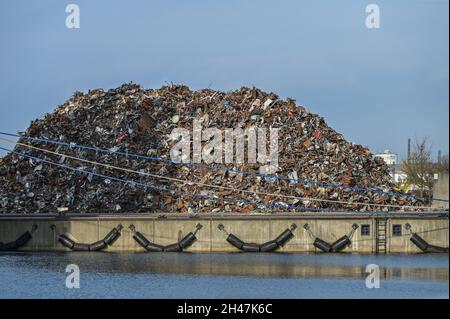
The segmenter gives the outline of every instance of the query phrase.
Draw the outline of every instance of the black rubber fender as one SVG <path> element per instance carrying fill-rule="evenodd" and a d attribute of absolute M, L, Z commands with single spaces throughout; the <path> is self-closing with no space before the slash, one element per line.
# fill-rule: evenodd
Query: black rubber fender
<path fill-rule="evenodd" d="M 70 249 L 73 249 L 75 242 L 63 234 L 58 236 L 58 241 L 64 246 Z"/>
<path fill-rule="evenodd" d="M 330 252 L 331 250 L 331 244 L 319 238 L 316 238 L 314 241 L 313 245 L 317 248 L 325 252 Z"/>
<path fill-rule="evenodd" d="M 17 248 L 24 246 L 32 237 L 32 233 L 31 235 L 30 231 L 27 231 L 23 234 L 16 240 L 15 241 L 16 248 Z"/>
<path fill-rule="evenodd" d="M 230 233 L 227 238 L 227 242 L 228 242 L 235 247 L 239 249 L 243 249 L 242 248 L 244 244 L 245 243 L 236 236 Z"/>
<path fill-rule="evenodd" d="M 154 252 L 163 252 L 164 250 L 164 246 L 160 245 L 150 242 L 149 243 L 145 248 L 147 251 Z"/>
<path fill-rule="evenodd" d="M 298 227 L 294 224 L 292 224 L 291 227 L 285 230 L 277 237 L 273 240 L 268 241 L 262 244 L 250 243 L 245 242 L 240 239 L 236 236 L 231 233 L 226 232 L 223 224 L 219 224 L 218 229 L 225 232 L 228 236 L 227 235 L 226 241 L 238 249 L 243 251 L 250 252 L 270 252 L 275 250 L 283 246 L 290 240 L 294 237 L 293 231 Z"/>
<path fill-rule="evenodd" d="M 269 252 L 274 251 L 279 248 L 279 246 L 275 240 L 271 240 L 273 241 L 269 241 L 261 245 L 260 246 L 260 251 L 263 252 Z"/>
<path fill-rule="evenodd" d="M 194 233 L 188 233 L 181 241 L 174 244 L 169 245 L 165 246 L 159 245 L 155 243 L 150 242 L 143 234 L 135 230 L 134 225 L 130 225 L 130 229 L 134 232 L 133 238 L 139 245 L 145 249 L 150 252 L 181 252 L 185 248 L 191 245 L 196 239 Z"/>
<path fill-rule="evenodd" d="M 345 248 L 347 246 L 351 244 L 351 242 L 350 238 L 346 235 L 344 235 L 333 243 L 331 246 L 331 251 L 334 252 L 338 252 Z"/>
<path fill-rule="evenodd" d="M 145 238 L 144 234 L 143 236 L 140 232 L 135 232 L 134 236 L 133 234 L 133 239 L 141 246 L 144 248 L 145 248 L 151 243 Z"/>
<path fill-rule="evenodd" d="M 105 249 L 109 245 L 111 245 L 120 237 L 123 226 L 119 224 L 119 225 L 111 230 L 103 239 L 96 242 L 90 244 L 82 243 L 77 243 L 72 240 L 64 234 L 58 235 L 58 241 L 64 246 L 72 250 L 77 251 L 97 251 Z"/>
<path fill-rule="evenodd" d="M 164 246 L 163 251 L 166 252 L 181 252 L 182 250 L 182 249 L 178 243 L 174 243 L 176 244 L 172 244 L 170 245 Z"/>
<path fill-rule="evenodd" d="M 21 235 L 14 241 L 8 242 L 9 243 L 4 243 L 0 242 L 0 251 L 12 251 L 17 249 L 23 246 L 28 243 L 28 241 L 32 239 L 32 233 L 29 231 L 27 231 Z"/>
<path fill-rule="evenodd" d="M 105 236 L 104 241 L 107 245 L 111 245 L 121 236 L 121 232 L 120 232 L 123 226 L 121 225 L 119 225 L 119 226 L 113 229 Z"/>
<path fill-rule="evenodd" d="M 242 246 L 241 250 L 243 250 L 245 252 L 259 252 L 260 250 L 260 245 L 259 245 L 255 243 L 244 243 Z"/>
<path fill-rule="evenodd" d="M 288 241 L 294 237 L 294 235 L 290 229 L 287 229 L 277 237 L 274 241 L 280 246 L 284 246 Z"/>
<path fill-rule="evenodd" d="M 100 240 L 96 242 L 89 245 L 89 251 L 97 251 L 102 250 L 107 247 L 107 244 L 103 241 L 105 240 Z"/>
<path fill-rule="evenodd" d="M 2 246 L 2 250 L 7 251 L 12 251 L 17 249 L 18 248 L 15 241 L 11 241 L 13 242 L 4 243 Z"/>
<path fill-rule="evenodd" d="M 426 252 L 429 253 L 448 253 L 449 251 L 448 247 L 443 247 L 431 245 L 428 245 Z"/>
<path fill-rule="evenodd" d="M 410 241 L 414 243 L 418 248 L 425 252 L 429 246 L 429 244 L 421 237 L 418 234 L 414 233 L 410 239 Z"/>
<path fill-rule="evenodd" d="M 411 236 L 410 241 L 414 243 L 421 250 L 426 253 L 448 253 L 448 248 L 433 245 L 427 244 L 429 243 L 416 233 L 413 233 L 412 238 Z"/>
<path fill-rule="evenodd" d="M 191 232 L 190 232 L 182 239 L 178 243 L 181 248 L 184 249 L 192 245 L 197 239 L 195 235 Z"/>
<path fill-rule="evenodd" d="M 74 243 L 72 250 L 75 251 L 89 251 L 89 244 L 81 243 Z"/>

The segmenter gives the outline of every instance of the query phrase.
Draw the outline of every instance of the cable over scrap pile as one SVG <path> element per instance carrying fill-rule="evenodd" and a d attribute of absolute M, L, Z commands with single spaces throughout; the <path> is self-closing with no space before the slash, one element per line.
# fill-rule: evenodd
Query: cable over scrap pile
<path fill-rule="evenodd" d="M 8 132 L 0 132 L 1 148 L 9 153 L 0 160 L 0 213 L 42 213 L 63 212 L 98 213 L 177 212 L 210 213 L 220 212 L 233 213 L 304 211 L 403 211 L 428 210 L 429 200 L 398 192 L 391 181 L 387 167 L 381 159 L 374 158 L 367 148 L 349 143 L 325 123 L 324 119 L 289 99 L 283 100 L 273 93 L 267 93 L 255 88 L 244 88 L 231 92 L 221 92 L 208 89 L 193 91 L 185 86 L 165 86 L 160 89 L 144 89 L 134 84 L 126 84 L 107 91 L 96 89 L 85 94 L 77 92 L 66 102 L 42 119 L 35 120 L 25 132 L 18 135 Z M 192 132 L 194 120 L 198 120 L 202 129 L 215 128 L 224 131 L 229 128 L 278 128 L 278 162 L 269 173 L 262 173 L 261 167 L 268 164 L 248 161 L 238 164 L 194 162 L 192 157 L 180 163 L 171 159 L 171 150 L 179 140 L 173 139 L 173 129 L 185 129 Z M 269 149 L 271 141 L 267 140 L 263 146 Z"/>

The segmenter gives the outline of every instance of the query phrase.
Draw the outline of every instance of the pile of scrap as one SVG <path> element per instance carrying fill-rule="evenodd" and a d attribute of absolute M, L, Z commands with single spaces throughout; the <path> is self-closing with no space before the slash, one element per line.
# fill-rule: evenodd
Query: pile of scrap
<path fill-rule="evenodd" d="M 322 117 L 312 113 L 291 99 L 283 100 L 273 93 L 267 93 L 255 88 L 242 88 L 231 93 L 206 89 L 194 91 L 185 86 L 165 86 L 159 89 L 144 89 L 134 84 L 125 84 L 117 88 L 106 91 L 99 89 L 91 90 L 85 94 L 77 92 L 67 101 L 42 119 L 34 120 L 18 142 L 54 152 L 49 153 L 17 144 L 13 151 L 31 156 L 27 157 L 11 152 L 0 161 L 0 213 L 44 213 L 61 212 L 98 213 L 132 213 L 157 211 L 196 213 L 231 212 L 247 213 L 318 209 L 367 211 L 406 210 L 405 206 L 424 205 L 416 200 L 408 197 L 371 192 L 358 191 L 353 187 L 375 189 L 385 192 L 396 192 L 384 161 L 373 157 L 367 148 L 347 142 L 344 137 L 328 126 Z M 168 162 L 118 155 L 114 152 L 137 154 L 171 161 L 170 149 L 178 142 L 171 137 L 174 128 L 185 128 L 191 132 L 194 119 L 199 119 L 203 129 L 214 127 L 220 129 L 257 127 L 278 128 L 278 165 L 269 173 L 275 176 L 291 177 L 291 180 L 237 173 L 236 170 L 258 173 L 263 163 L 209 163 L 208 165 L 225 168 L 230 170 L 211 169 L 204 167 L 172 164 Z M 93 146 L 110 150 L 110 153 L 31 140 L 26 137 L 35 137 L 76 145 Z M 64 169 L 35 159 L 42 159 L 94 173 L 87 173 Z M 124 171 L 80 161 L 77 158 L 128 169 Z M 303 183 L 294 179 L 318 181 L 325 184 Z M 111 179 L 98 177 L 97 174 L 115 177 Z M 129 181 L 124 184 L 113 179 L 118 178 Z M 223 201 L 224 197 L 243 201 Z M 329 184 L 338 184 L 344 187 L 330 187 Z M 158 187 L 141 187 L 143 183 Z"/>

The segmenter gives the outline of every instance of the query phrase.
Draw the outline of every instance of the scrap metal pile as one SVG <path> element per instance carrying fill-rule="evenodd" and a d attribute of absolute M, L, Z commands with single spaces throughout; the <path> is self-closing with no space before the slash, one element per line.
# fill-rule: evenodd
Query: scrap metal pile
<path fill-rule="evenodd" d="M 296 104 L 292 99 L 283 100 L 273 93 L 267 93 L 255 88 L 245 88 L 232 92 L 223 92 L 207 89 L 192 91 L 186 86 L 165 86 L 160 89 L 143 89 L 131 83 L 106 91 L 99 89 L 91 90 L 86 94 L 77 92 L 52 113 L 32 122 L 14 149 L 15 153 L 11 153 L 0 159 L 0 213 L 48 213 L 65 211 L 83 213 L 185 212 L 193 213 L 236 212 L 242 213 L 261 212 L 274 212 L 318 209 L 367 211 L 408 210 L 404 206 L 424 205 L 416 199 L 373 191 L 359 191 L 354 187 L 374 189 L 384 192 L 394 192 L 395 188 L 388 173 L 388 168 L 381 159 L 375 159 L 367 148 L 347 142 L 342 135 L 330 128 L 321 117 Z M 196 166 L 182 165 L 140 157 L 125 156 L 121 153 L 137 154 L 169 160 L 171 147 L 177 142 L 170 139 L 173 129 L 182 127 L 191 131 L 194 118 L 201 119 L 203 128 L 214 127 L 221 129 L 239 127 L 246 128 L 253 125 L 279 128 L 278 152 L 278 168 L 272 175 L 294 179 L 324 182 L 319 184 L 239 173 L 234 170 L 258 173 L 261 163 L 230 164 L 208 164 L 217 167 L 224 167 L 233 171 Z M 66 143 L 73 146 L 30 140 L 28 136 Z M 111 150 L 104 152 L 77 147 L 78 145 L 91 146 Z M 37 158 L 56 163 L 64 167 L 37 160 Z M 79 169 L 84 172 L 71 170 L 66 167 Z M 41 148 L 54 153 L 43 152 Z M 127 169 L 119 170 L 110 166 Z M 338 187 L 329 184 L 343 185 Z"/>

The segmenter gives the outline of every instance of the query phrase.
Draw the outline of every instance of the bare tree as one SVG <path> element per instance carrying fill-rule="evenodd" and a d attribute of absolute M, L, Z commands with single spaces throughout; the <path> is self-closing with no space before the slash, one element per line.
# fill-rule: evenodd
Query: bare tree
<path fill-rule="evenodd" d="M 438 173 L 449 172 L 449 155 L 447 154 L 448 155 L 441 156 L 436 164 L 436 168 Z"/>
<path fill-rule="evenodd" d="M 427 137 L 420 140 L 416 140 L 409 158 L 402 163 L 402 170 L 407 176 L 407 183 L 417 186 L 420 191 L 420 195 L 423 196 L 426 194 L 431 195 L 434 181 L 434 174 L 437 169 L 436 165 L 432 162 L 431 155 L 431 147 L 428 142 Z"/>

